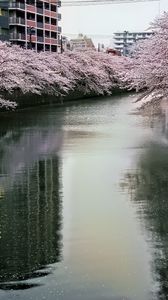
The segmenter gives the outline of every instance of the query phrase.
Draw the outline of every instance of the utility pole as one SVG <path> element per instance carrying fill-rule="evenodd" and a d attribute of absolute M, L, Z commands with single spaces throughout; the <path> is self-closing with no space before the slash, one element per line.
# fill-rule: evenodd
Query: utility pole
<path fill-rule="evenodd" d="M 30 36 L 29 40 L 30 44 L 30 48 L 32 51 L 32 30 L 30 30 Z"/>
<path fill-rule="evenodd" d="M 33 27 L 28 27 L 29 39 L 30 48 L 32 51 L 32 35 L 34 32 L 35 28 Z"/>
<path fill-rule="evenodd" d="M 63 47 L 63 43 L 62 34 L 61 36 L 61 55 L 64 51 Z"/>

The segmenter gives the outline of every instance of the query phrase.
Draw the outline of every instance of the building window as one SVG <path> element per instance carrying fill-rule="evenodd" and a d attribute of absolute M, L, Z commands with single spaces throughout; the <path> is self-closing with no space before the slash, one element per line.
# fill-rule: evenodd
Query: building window
<path fill-rule="evenodd" d="M 51 45 L 51 51 L 53 52 L 57 52 L 57 46 L 53 45 Z"/>
<path fill-rule="evenodd" d="M 57 36 L 56 32 L 51 32 L 51 38 L 52 38 L 56 39 L 57 37 Z"/>
<path fill-rule="evenodd" d="M 50 51 L 50 45 L 45 45 L 45 51 Z"/>
<path fill-rule="evenodd" d="M 37 51 L 39 52 L 44 50 L 43 44 L 37 44 Z"/>
<path fill-rule="evenodd" d="M 27 13 L 27 19 L 30 20 L 35 21 L 35 14 L 31 13 Z"/>
<path fill-rule="evenodd" d="M 56 19 L 51 18 L 51 23 L 52 25 L 56 25 Z"/>
<path fill-rule="evenodd" d="M 26 3 L 29 5 L 35 5 L 35 0 L 26 0 Z"/>
<path fill-rule="evenodd" d="M 48 10 L 49 10 L 49 3 L 45 3 L 45 9 Z"/>
<path fill-rule="evenodd" d="M 51 3 L 51 11 L 52 11 L 56 12 L 57 10 L 57 9 L 56 5 L 52 5 Z"/>
<path fill-rule="evenodd" d="M 50 24 L 50 18 L 49 17 L 45 17 L 45 22 L 46 24 Z"/>
<path fill-rule="evenodd" d="M 45 37 L 50 38 L 50 31 L 45 31 Z"/>

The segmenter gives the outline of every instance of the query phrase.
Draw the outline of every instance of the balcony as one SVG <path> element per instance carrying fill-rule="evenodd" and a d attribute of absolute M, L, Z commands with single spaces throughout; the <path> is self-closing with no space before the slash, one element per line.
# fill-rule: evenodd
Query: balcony
<path fill-rule="evenodd" d="M 36 13 L 36 7 L 32 5 L 28 5 L 27 3 L 27 7 L 26 5 L 27 12 Z"/>
<path fill-rule="evenodd" d="M 12 40 L 21 40 L 25 41 L 26 39 L 26 38 L 25 34 L 19 33 L 10 33 L 10 35 L 9 39 Z"/>
<path fill-rule="evenodd" d="M 31 42 L 36 42 L 37 41 L 37 37 L 34 35 L 32 35 L 31 38 Z M 30 34 L 28 37 L 28 41 L 30 42 Z"/>
<path fill-rule="evenodd" d="M 9 9 L 18 9 L 25 10 L 25 3 L 17 2 L 9 2 Z"/>
<path fill-rule="evenodd" d="M 58 1 L 58 7 L 61 7 L 61 1 Z"/>
<path fill-rule="evenodd" d="M 20 17 L 16 18 L 14 17 L 10 17 L 9 20 L 9 25 L 14 24 L 25 25 L 25 19 Z"/>
<path fill-rule="evenodd" d="M 52 25 L 51 23 L 50 28 L 50 30 L 56 32 L 57 30 L 57 26 L 56 25 Z"/>
<path fill-rule="evenodd" d="M 51 28 L 51 25 L 46 23 L 45 24 L 45 30 L 49 30 L 50 32 Z"/>
<path fill-rule="evenodd" d="M 45 42 L 46 44 L 50 44 L 51 43 L 51 39 L 49 38 L 45 38 Z"/>
<path fill-rule="evenodd" d="M 50 14 L 51 18 L 55 18 L 53 19 L 57 18 L 57 12 L 51 11 L 50 10 Z"/>
<path fill-rule="evenodd" d="M 59 22 L 62 18 L 60 13 L 58 13 L 58 20 Z"/>
<path fill-rule="evenodd" d="M 50 10 L 46 10 L 45 8 L 44 14 L 45 16 L 50 17 L 51 15 L 51 11 Z"/>
<path fill-rule="evenodd" d="M 57 39 L 51 38 L 51 45 L 57 45 Z"/>
<path fill-rule="evenodd" d="M 58 32 L 61 33 L 62 32 L 62 28 L 58 26 Z"/>
<path fill-rule="evenodd" d="M 27 20 L 27 26 L 30 27 L 36 27 L 36 21 L 32 20 Z"/>
<path fill-rule="evenodd" d="M 117 45 L 121 45 L 126 43 L 128 42 L 120 41 L 115 41 L 116 46 Z"/>

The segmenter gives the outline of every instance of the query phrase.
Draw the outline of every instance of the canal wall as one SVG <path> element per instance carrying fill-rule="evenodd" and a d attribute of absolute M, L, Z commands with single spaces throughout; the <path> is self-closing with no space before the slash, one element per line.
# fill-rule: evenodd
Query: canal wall
<path fill-rule="evenodd" d="M 97 94 L 93 92 L 85 93 L 85 94 L 80 91 L 77 90 L 69 92 L 67 95 L 63 96 L 59 96 L 44 94 L 41 95 L 28 93 L 24 94 L 23 94 L 18 91 L 16 91 L 11 94 L 5 93 L 3 94 L 5 98 L 11 101 L 15 101 L 17 105 L 16 109 L 22 109 L 35 106 L 43 105 L 52 104 L 60 106 L 64 105 L 69 102 L 72 102 L 84 99 L 92 98 L 97 97 L 101 98 L 101 97 L 113 95 L 118 95 L 123 93 L 127 93 L 129 91 L 122 89 L 118 88 L 114 88 L 111 92 L 111 94 L 102 94 L 104 95 Z"/>

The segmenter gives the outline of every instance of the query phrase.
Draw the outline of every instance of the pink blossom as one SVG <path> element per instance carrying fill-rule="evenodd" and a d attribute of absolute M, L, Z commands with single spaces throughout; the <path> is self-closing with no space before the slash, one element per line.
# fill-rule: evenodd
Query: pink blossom
<path fill-rule="evenodd" d="M 111 94 L 114 88 L 123 88 L 130 87 L 131 78 L 129 74 L 125 75 L 131 65 L 130 59 L 122 57 L 115 57 L 109 54 L 101 53 L 97 53 L 96 51 L 76 52 L 68 52 L 64 54 L 60 54 L 44 52 L 37 53 L 32 50 L 23 49 L 18 46 L 11 46 L 0 41 L 0 88 L 1 102 L 6 101 L 6 106 L 11 107 L 11 102 L 7 102 L 4 98 L 6 94 L 12 98 L 15 93 L 26 94 L 53 95 L 59 98 L 68 94 L 72 91 L 77 91 L 81 93 L 81 95 L 92 93 L 98 95 Z"/>

